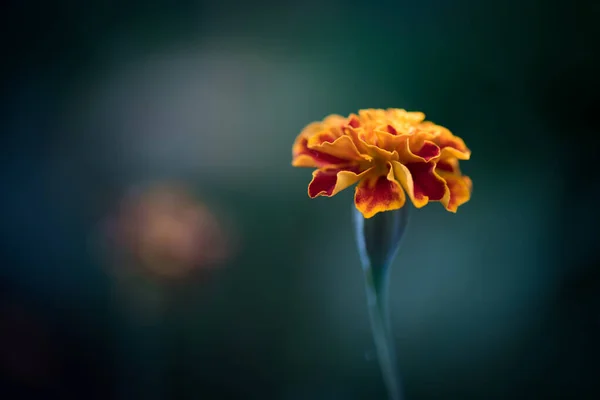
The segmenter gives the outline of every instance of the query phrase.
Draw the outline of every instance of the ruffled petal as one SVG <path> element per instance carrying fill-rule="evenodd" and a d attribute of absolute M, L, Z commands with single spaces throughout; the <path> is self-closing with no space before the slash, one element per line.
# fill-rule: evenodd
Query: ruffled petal
<path fill-rule="evenodd" d="M 389 109 L 368 109 L 360 110 L 358 114 L 361 120 L 371 123 L 377 124 L 383 121 L 391 121 L 395 126 L 409 125 L 413 126 L 423 121 L 425 117 L 425 114 L 421 112 L 409 112 L 404 109 L 395 109 L 391 108 Z"/>
<path fill-rule="evenodd" d="M 454 136 L 450 137 L 439 137 L 438 144 L 442 151 L 442 155 L 455 157 L 460 160 L 469 160 L 471 155 L 471 151 L 467 148 L 464 142 L 461 138 Z"/>
<path fill-rule="evenodd" d="M 342 133 L 342 128 L 346 123 L 346 118 L 336 114 L 328 115 L 324 120 L 310 123 L 303 129 L 299 135 L 299 137 L 309 138 L 321 132 L 329 130 L 337 136 L 340 136 Z"/>
<path fill-rule="evenodd" d="M 391 120 L 400 125 L 408 125 L 413 126 L 418 124 L 422 122 L 425 118 L 425 114 L 421 112 L 410 112 L 403 109 L 388 109 L 387 112 Z"/>
<path fill-rule="evenodd" d="M 460 137 L 455 136 L 446 128 L 428 121 L 419 125 L 419 130 L 430 134 L 434 136 L 433 140 L 440 148 L 442 153 L 441 156 L 450 156 L 458 158 L 460 160 L 469 160 L 470 158 L 471 152 Z"/>
<path fill-rule="evenodd" d="M 396 179 L 400 182 L 408 194 L 416 208 L 420 208 L 426 205 L 430 201 L 445 201 L 450 194 L 447 186 L 444 180 L 435 171 L 435 162 L 423 163 L 411 163 L 404 165 L 398 162 L 392 162 L 392 165 Z"/>
<path fill-rule="evenodd" d="M 326 117 L 323 121 L 313 122 L 305 127 L 296 138 L 292 150 L 292 165 L 296 167 L 319 167 L 331 164 L 340 164 L 345 161 L 335 157 L 330 157 L 325 153 L 323 153 L 318 150 L 312 150 L 308 148 L 308 141 L 313 137 L 320 134 L 325 134 L 330 135 L 333 141 L 338 137 L 343 135 L 343 128 L 346 123 L 346 118 L 336 114 Z"/>
<path fill-rule="evenodd" d="M 317 170 L 313 172 L 313 178 L 308 187 L 308 193 L 309 197 L 314 198 L 320 196 L 330 197 L 334 195 L 357 182 L 371 171 L 370 169 L 360 172 L 360 168 L 357 164 L 343 168 L 325 168 Z"/>
<path fill-rule="evenodd" d="M 395 146 L 388 146 L 391 150 L 387 150 L 383 145 L 379 146 L 378 143 L 379 139 L 378 135 L 382 135 L 382 132 L 377 132 L 370 130 L 367 131 L 359 126 L 355 128 L 351 126 L 347 126 L 345 130 L 346 135 L 350 137 L 360 153 L 373 159 L 388 160 L 398 160 L 398 154 L 394 147 Z M 402 138 L 395 138 L 391 135 L 387 134 L 391 140 L 396 140 L 401 143 Z"/>
<path fill-rule="evenodd" d="M 450 173 L 440 173 L 441 177 L 445 180 L 448 187 L 450 195 L 448 196 L 447 201 L 442 201 L 442 203 L 448 211 L 456 213 L 459 206 L 469 201 L 472 190 L 472 180 L 468 177 Z"/>
<path fill-rule="evenodd" d="M 424 162 L 428 162 L 433 159 L 439 157 L 441 153 L 440 147 L 434 143 L 425 139 L 418 147 L 415 147 L 415 150 L 411 150 L 414 155 L 419 158 Z"/>
<path fill-rule="evenodd" d="M 355 205 L 365 218 L 370 218 L 380 212 L 398 209 L 405 205 L 405 194 L 397 180 L 395 179 L 393 170 L 390 163 L 387 163 L 387 171 L 380 173 L 383 171 L 373 169 L 365 176 L 357 186 L 355 192 Z"/>
<path fill-rule="evenodd" d="M 449 173 L 460 174 L 459 162 L 457 158 L 453 157 L 449 157 L 446 153 L 445 156 L 436 161 L 436 170 L 440 175 L 443 173 Z"/>
<path fill-rule="evenodd" d="M 319 151 L 308 148 L 308 138 L 299 138 L 293 147 L 293 154 L 292 165 L 296 167 L 314 167 L 318 168 L 330 165 L 343 165 L 348 163 L 348 161 Z"/>
<path fill-rule="evenodd" d="M 323 132 L 312 137 L 308 140 L 307 147 L 322 154 L 326 154 L 343 160 L 354 161 L 369 161 L 373 158 L 367 155 L 362 155 L 358 150 L 351 137 L 347 136 L 334 137 L 330 132 Z"/>
<path fill-rule="evenodd" d="M 407 142 L 410 137 L 410 134 L 404 133 L 399 133 L 396 129 L 389 125 L 388 126 L 384 126 L 374 130 L 374 135 L 373 139 L 376 146 L 386 150 L 390 153 L 396 151 L 400 148 L 405 147 Z"/>
<path fill-rule="evenodd" d="M 411 136 L 397 147 L 397 150 L 399 154 L 399 159 L 403 164 L 428 162 L 433 159 L 439 158 L 441 154 L 441 150 L 438 145 L 431 141 L 427 140 L 428 136 Z"/>

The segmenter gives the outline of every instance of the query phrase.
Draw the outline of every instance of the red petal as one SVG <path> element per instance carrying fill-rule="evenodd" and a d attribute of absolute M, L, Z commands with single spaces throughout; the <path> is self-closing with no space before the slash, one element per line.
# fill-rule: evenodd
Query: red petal
<path fill-rule="evenodd" d="M 361 172 L 358 165 L 341 168 L 321 169 L 313 172 L 313 178 L 308 187 L 308 193 L 309 197 L 314 198 L 318 196 L 325 196 L 330 197 L 360 180 L 371 169 Z"/>
<path fill-rule="evenodd" d="M 363 178 L 356 188 L 355 195 L 355 205 L 365 218 L 370 218 L 380 212 L 395 210 L 404 206 L 405 202 L 405 196 L 401 186 L 394 177 L 394 173 L 389 162 L 387 174 L 379 174 L 372 172 Z"/>
<path fill-rule="evenodd" d="M 426 197 L 430 200 L 441 200 L 444 196 L 446 194 L 447 188 L 443 179 L 434 172 L 435 167 L 435 163 L 412 163 L 406 165 L 412 176 L 414 187 L 414 197 L 417 199 L 423 199 Z"/>

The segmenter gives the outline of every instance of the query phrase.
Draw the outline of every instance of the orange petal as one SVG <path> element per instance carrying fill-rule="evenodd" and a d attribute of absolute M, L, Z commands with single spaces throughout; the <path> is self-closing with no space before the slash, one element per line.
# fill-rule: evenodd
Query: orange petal
<path fill-rule="evenodd" d="M 368 147 L 372 147 L 377 146 L 377 136 L 374 132 L 371 118 L 366 116 L 371 115 L 371 111 L 379 111 L 378 110 L 367 110 L 359 110 L 360 117 L 355 114 L 351 114 L 348 118 L 348 123 L 344 128 L 344 133 L 352 138 L 359 151 L 364 154 L 369 153 Z"/>
<path fill-rule="evenodd" d="M 336 130 L 341 133 L 341 127 L 345 125 L 347 119 L 337 114 L 333 114 L 328 116 L 324 120 L 320 121 L 313 122 L 304 127 L 299 136 L 309 138 L 315 134 L 330 129 Z"/>
<path fill-rule="evenodd" d="M 361 121 L 363 121 L 368 124 L 379 123 L 383 121 L 390 121 L 397 126 L 414 126 L 423 121 L 426 115 L 421 112 L 409 112 L 404 109 L 396 109 L 391 108 L 387 109 L 367 109 L 359 110 L 358 115 Z"/>
<path fill-rule="evenodd" d="M 374 130 L 374 138 L 375 142 L 373 144 L 382 149 L 386 150 L 391 153 L 399 148 L 405 147 L 410 135 L 405 133 L 399 134 L 397 130 L 390 125 Z"/>
<path fill-rule="evenodd" d="M 445 201 L 449 195 L 449 191 L 444 180 L 435 171 L 435 162 L 423 163 L 411 163 L 404 165 L 398 162 L 392 162 L 394 173 L 396 178 L 402 185 L 408 194 L 416 208 L 420 208 L 426 205 L 430 201 Z"/>
<path fill-rule="evenodd" d="M 458 174 L 446 173 L 441 173 L 443 180 L 444 178 L 449 189 L 450 194 L 447 201 L 441 201 L 447 210 L 455 213 L 459 206 L 469 201 L 470 199 L 472 188 L 472 182 L 470 178 L 466 176 L 462 176 Z"/>
<path fill-rule="evenodd" d="M 467 176 L 464 176 L 462 177 L 470 192 L 472 192 L 472 189 L 473 187 L 471 178 Z"/>
<path fill-rule="evenodd" d="M 348 119 L 348 125 L 352 127 L 353 128 L 357 128 L 361 125 L 360 121 L 356 115 L 355 114 L 351 114 Z"/>
<path fill-rule="evenodd" d="M 293 147 L 292 154 L 293 158 L 292 165 L 298 167 L 318 167 L 330 164 L 339 164 L 341 160 L 337 160 L 328 157 L 318 152 L 311 151 L 307 146 L 308 140 L 314 136 L 323 132 L 329 132 L 336 138 L 344 134 L 342 129 L 346 122 L 346 118 L 336 114 L 328 115 L 323 121 L 314 122 L 307 125 L 296 138 Z"/>
<path fill-rule="evenodd" d="M 308 148 L 308 139 L 306 138 L 299 137 L 293 148 L 293 156 L 292 165 L 296 167 L 322 167 L 330 165 L 343 165 L 348 163 L 348 161 L 319 151 Z"/>
<path fill-rule="evenodd" d="M 454 136 L 449 137 L 440 137 L 438 140 L 438 144 L 441 149 L 444 156 L 451 156 L 455 157 L 460 160 L 469 160 L 470 158 L 471 152 L 466 146 L 464 142 L 461 138 Z"/>
<path fill-rule="evenodd" d="M 395 210 L 404 206 L 405 202 L 405 196 L 401 186 L 394 177 L 394 173 L 389 162 L 387 164 L 387 173 L 382 174 L 373 169 L 369 174 L 365 176 L 357 186 L 355 192 L 355 205 L 365 218 L 370 218 L 379 212 Z"/>
<path fill-rule="evenodd" d="M 455 136 L 446 128 L 428 121 L 419 124 L 419 130 L 435 136 L 434 142 L 442 149 L 442 156 L 452 156 L 462 160 L 466 160 L 470 159 L 471 152 L 460 137 Z"/>
<path fill-rule="evenodd" d="M 382 121 L 388 119 L 387 115 L 386 110 L 380 109 L 362 109 L 358 111 L 358 117 L 362 122 L 366 124 L 370 124 L 377 121 Z"/>
<path fill-rule="evenodd" d="M 323 132 L 312 137 L 308 140 L 307 147 L 312 150 L 344 160 L 353 161 L 370 161 L 371 157 L 361 154 L 358 150 L 351 137 L 347 136 L 334 137 L 330 132 Z"/>
<path fill-rule="evenodd" d="M 431 141 L 426 139 L 428 136 L 411 136 L 398 147 L 397 150 L 399 154 L 399 160 L 405 164 L 413 162 L 428 162 L 433 159 L 440 157 L 441 151 L 438 145 Z"/>
<path fill-rule="evenodd" d="M 349 136 L 353 141 L 359 152 L 370 159 L 378 159 L 386 161 L 398 160 L 398 153 L 394 149 L 388 150 L 378 145 L 379 141 L 377 132 L 371 131 L 366 131 L 361 128 L 355 128 L 348 126 L 345 130 L 347 136 Z M 397 139 L 400 141 L 403 139 L 399 138 Z M 389 135 L 391 139 L 393 135 Z"/>
<path fill-rule="evenodd" d="M 460 174 L 459 162 L 457 158 L 449 156 L 446 153 L 445 156 L 436 161 L 436 170 L 440 175 L 443 173 L 449 173 Z"/>
<path fill-rule="evenodd" d="M 410 112 L 403 109 L 388 109 L 387 111 L 388 115 L 400 124 L 407 125 L 416 125 L 421 122 L 425 119 L 425 114 L 421 112 Z"/>
<path fill-rule="evenodd" d="M 371 169 L 361 172 L 359 166 L 354 165 L 344 168 L 326 168 L 314 171 L 313 174 L 313 178 L 308 187 L 308 193 L 309 197 L 314 198 L 320 196 L 325 196 L 330 197 L 355 183 L 368 173 Z"/>
<path fill-rule="evenodd" d="M 347 118 L 337 114 L 332 114 L 328 116 L 321 122 L 326 126 L 335 128 L 340 129 L 346 124 L 347 120 Z"/>

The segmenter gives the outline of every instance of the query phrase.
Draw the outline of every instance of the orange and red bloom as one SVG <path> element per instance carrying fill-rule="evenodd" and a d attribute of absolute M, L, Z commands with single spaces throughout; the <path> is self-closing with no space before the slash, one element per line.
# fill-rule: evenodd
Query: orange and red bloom
<path fill-rule="evenodd" d="M 405 191 L 416 208 L 420 208 L 432 201 L 439 201 L 448 211 L 456 212 L 458 207 L 470 199 L 472 183 L 468 176 L 463 176 L 459 168 L 459 160 L 468 160 L 471 153 L 461 138 L 453 135 L 448 129 L 425 120 L 422 112 L 408 112 L 402 109 L 366 109 L 346 117 L 331 115 L 321 121 L 312 123 L 305 127 L 298 136 L 293 146 L 293 166 L 317 168 L 313 173 L 313 178 L 308 187 L 308 195 L 312 198 L 323 196 L 330 197 L 358 182 L 354 197 L 355 205 L 365 218 L 370 218 L 379 212 L 395 210 L 405 206 Z"/>

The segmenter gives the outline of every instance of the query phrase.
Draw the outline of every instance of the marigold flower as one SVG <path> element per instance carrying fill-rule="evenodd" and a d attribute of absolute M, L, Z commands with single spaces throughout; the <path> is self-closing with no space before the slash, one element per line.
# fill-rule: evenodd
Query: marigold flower
<path fill-rule="evenodd" d="M 346 117 L 331 115 L 320 121 L 308 124 L 297 137 L 293 146 L 293 166 L 318 168 L 313 172 L 313 178 L 308 187 L 308 195 L 312 198 L 323 196 L 330 197 L 358 182 L 354 197 L 355 205 L 366 219 L 380 212 L 398 209 L 405 205 L 405 191 L 416 208 L 420 208 L 432 201 L 439 201 L 448 211 L 456 212 L 458 207 L 470 199 L 472 183 L 468 176 L 463 176 L 459 168 L 459 160 L 469 160 L 471 152 L 461 138 L 455 136 L 446 128 L 425 120 L 425 115 L 420 112 L 409 112 L 403 109 L 366 109 Z"/>

